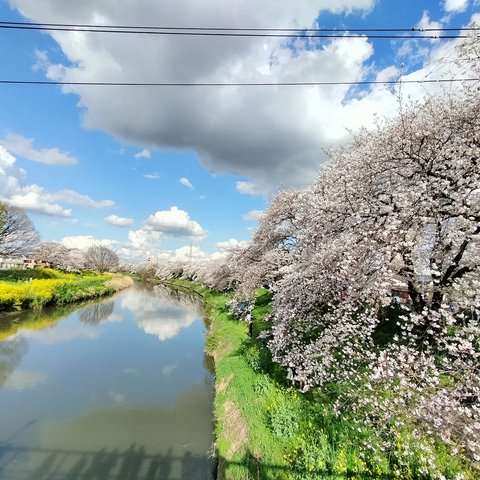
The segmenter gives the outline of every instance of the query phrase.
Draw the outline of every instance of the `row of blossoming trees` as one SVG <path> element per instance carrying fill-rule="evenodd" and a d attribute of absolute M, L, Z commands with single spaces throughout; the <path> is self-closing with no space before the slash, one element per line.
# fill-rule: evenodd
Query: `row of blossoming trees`
<path fill-rule="evenodd" d="M 249 246 L 222 261 L 200 263 L 170 262 L 157 267 L 157 275 L 163 278 L 181 277 L 203 282 L 217 289 L 235 287 L 239 295 L 247 295 L 264 285 L 274 293 L 269 346 L 275 361 L 286 367 L 290 380 L 302 390 L 336 387 L 335 408 L 339 414 L 350 416 L 360 429 L 373 428 L 381 442 L 377 446 L 396 450 L 400 458 L 407 459 L 413 448 L 421 450 L 425 471 L 436 472 L 430 453 L 439 439 L 454 453 L 458 452 L 476 462 L 480 461 L 480 163 L 480 85 L 470 84 L 457 91 L 428 96 L 422 103 L 401 107 L 397 118 L 379 123 L 374 131 L 360 131 L 349 146 L 330 153 L 330 160 L 322 167 L 315 182 L 305 189 L 280 192 L 273 200 Z M 480 73 L 475 41 L 463 46 L 471 70 Z M 406 301 L 397 303 L 392 299 L 392 284 L 403 284 Z"/>

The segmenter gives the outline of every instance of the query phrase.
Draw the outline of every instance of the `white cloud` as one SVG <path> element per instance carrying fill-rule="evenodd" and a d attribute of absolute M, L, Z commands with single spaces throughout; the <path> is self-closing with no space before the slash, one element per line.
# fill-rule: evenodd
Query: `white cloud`
<path fill-rule="evenodd" d="M 429 12 L 424 10 L 421 20 L 417 23 L 416 28 L 423 29 L 435 29 L 442 28 L 442 23 L 440 22 L 432 21 L 429 16 Z M 425 35 L 432 35 L 432 32 L 424 32 Z"/>
<path fill-rule="evenodd" d="M 144 149 L 136 154 L 135 153 L 135 158 L 151 158 L 151 151 L 148 149 Z"/>
<path fill-rule="evenodd" d="M 98 238 L 93 235 L 75 235 L 63 237 L 59 242 L 69 248 L 78 248 L 82 250 L 86 250 L 94 245 L 104 245 L 116 252 L 122 262 L 134 263 L 141 262 L 145 262 L 147 258 L 153 256 L 159 259 L 168 259 L 173 256 L 173 252 L 167 251 L 161 249 L 161 244 L 164 238 L 164 233 L 149 230 L 143 229 L 128 232 L 128 242 L 121 242 L 111 239 L 105 239 Z"/>
<path fill-rule="evenodd" d="M 262 210 L 251 210 L 242 216 L 243 219 L 247 221 L 259 221 L 262 216 L 263 216 L 265 212 Z"/>
<path fill-rule="evenodd" d="M 9 133 L 0 142 L 4 147 L 17 156 L 33 161 L 46 164 L 55 165 L 73 165 L 77 163 L 77 159 L 67 153 L 62 152 L 58 148 L 34 149 L 33 144 L 34 140 L 13 133 Z"/>
<path fill-rule="evenodd" d="M 249 195 L 255 196 L 256 195 L 261 195 L 262 193 L 261 189 L 256 185 L 254 183 L 242 181 L 240 181 L 236 183 L 236 189 L 239 193 Z"/>
<path fill-rule="evenodd" d="M 156 173 L 152 174 L 144 174 L 143 176 L 148 179 L 156 179 L 160 178 L 160 175 Z"/>
<path fill-rule="evenodd" d="M 160 232 L 149 230 L 143 228 L 135 231 L 130 231 L 128 234 L 128 238 L 131 243 L 135 248 L 142 249 L 146 250 L 150 248 L 155 248 L 155 245 L 160 243 L 162 241 L 163 237 L 162 233 Z"/>
<path fill-rule="evenodd" d="M 89 248 L 94 245 L 101 245 L 106 246 L 115 250 L 118 245 L 119 245 L 117 241 L 108 239 L 98 239 L 91 235 L 79 235 L 75 236 L 69 236 L 63 237 L 59 242 L 69 248 L 78 248 L 83 250 L 87 250 Z"/>
<path fill-rule="evenodd" d="M 88 196 L 80 194 L 72 190 L 67 189 L 54 193 L 50 193 L 45 196 L 52 201 L 59 201 L 84 207 L 91 208 L 111 208 L 115 206 L 115 202 L 111 200 L 104 200 L 98 201 L 94 200 Z"/>
<path fill-rule="evenodd" d="M 352 123 L 349 115 L 338 115 L 335 129 L 329 129 L 331 111 L 342 106 L 350 91 L 349 87 L 273 88 L 160 88 L 155 90 L 139 88 L 98 89 L 82 86 L 65 86 L 63 92 L 78 94 L 84 113 L 84 124 L 87 128 L 107 131 L 122 141 L 150 147 L 196 151 L 203 165 L 212 172 L 245 175 L 262 187 L 261 194 L 267 193 L 266 186 L 277 186 L 288 178 L 288 184 L 303 184 L 315 177 L 324 146 L 344 140 Z M 45 57 L 40 65 L 48 78 L 67 81 L 89 81 L 114 78 L 118 82 L 151 79 L 160 82 L 184 81 L 193 82 L 258 82 L 362 80 L 368 69 L 365 65 L 374 51 L 366 38 L 349 39 L 345 38 L 324 42 L 297 40 L 293 49 L 291 43 L 279 38 L 222 39 L 207 37 L 162 37 L 98 35 L 76 32 L 52 32 L 52 36 L 58 43 L 67 59 L 66 64 L 53 64 Z M 32 20 L 70 21 L 73 16 L 83 22 L 119 24 L 127 17 L 130 23 L 147 24 L 155 17 L 170 25 L 178 24 L 178 17 L 184 24 L 265 27 L 311 27 L 321 12 L 366 14 L 371 10 L 375 0 L 305 0 L 263 1 L 260 9 L 256 0 L 230 0 L 227 8 L 219 8 L 218 0 L 163 2 L 144 0 L 141 6 L 124 1 L 113 9 L 109 0 L 87 0 L 70 5 L 67 12 L 61 0 L 44 0 L 40 3 L 33 0 L 11 0 L 11 4 Z M 363 122 L 364 116 L 359 114 L 357 120 Z"/>
<path fill-rule="evenodd" d="M 447 12 L 453 12 L 458 13 L 463 12 L 467 9 L 469 4 L 469 0 L 445 0 L 444 5 L 444 10 Z"/>
<path fill-rule="evenodd" d="M 163 367 L 162 367 L 161 371 L 163 375 L 168 376 L 170 376 L 177 367 L 177 364 L 173 364 L 171 365 L 167 365 Z"/>
<path fill-rule="evenodd" d="M 173 205 L 169 210 L 163 211 L 158 211 L 149 217 L 145 223 L 144 230 L 156 232 L 171 236 L 189 236 L 203 238 L 208 234 L 198 223 L 190 218 L 188 213 Z"/>
<path fill-rule="evenodd" d="M 188 245 L 175 249 L 175 258 L 179 260 L 205 260 L 209 258 L 209 254 L 202 251 L 198 246 Z"/>
<path fill-rule="evenodd" d="M 134 222 L 133 218 L 122 217 L 115 215 L 110 215 L 106 217 L 105 216 L 105 221 L 110 224 L 113 225 L 123 227 L 132 225 Z"/>
<path fill-rule="evenodd" d="M 4 147 L 0 145 L 0 200 L 9 202 L 11 204 L 29 211 L 60 217 L 70 217 L 72 213 L 70 209 L 66 209 L 57 203 L 53 203 L 48 194 L 43 188 L 35 184 L 29 185 L 23 185 L 23 181 L 25 176 L 25 171 L 16 166 L 16 160 Z"/>
<path fill-rule="evenodd" d="M 85 338 L 89 340 L 96 340 L 100 335 L 100 330 L 93 326 L 80 323 L 73 325 L 67 325 L 60 323 L 53 329 L 25 330 L 20 333 L 28 339 L 32 339 L 36 342 L 47 345 L 51 345 L 63 343 L 79 338 Z"/>
<path fill-rule="evenodd" d="M 116 403 L 122 403 L 124 402 L 126 398 L 126 394 L 125 393 L 121 393 L 114 390 L 110 390 L 108 393 L 108 397 Z"/>
<path fill-rule="evenodd" d="M 5 200 L 14 205 L 30 212 L 39 213 L 51 216 L 62 217 L 71 217 L 72 213 L 72 209 L 67 209 L 56 203 L 52 203 L 48 193 L 43 188 L 34 184 L 23 187 L 17 192 L 8 197 L 0 195 Z"/>
<path fill-rule="evenodd" d="M 24 209 L 30 212 L 39 213 L 52 216 L 68 218 L 72 216 L 72 211 L 60 204 L 65 203 L 77 205 L 89 208 L 111 208 L 116 204 L 111 200 L 104 200 L 98 201 L 94 200 L 88 196 L 80 194 L 72 190 L 65 189 L 58 192 L 48 192 L 42 187 L 36 184 L 24 185 L 25 171 L 16 166 L 16 159 L 0 144 L 0 200 L 8 202 L 13 205 Z"/>
<path fill-rule="evenodd" d="M 221 252 L 231 252 L 240 248 L 242 248 L 246 247 L 249 243 L 248 241 L 239 241 L 235 239 L 232 238 L 228 240 L 216 243 L 216 248 Z"/>
<path fill-rule="evenodd" d="M 182 177 L 181 179 L 180 177 L 179 183 L 191 189 L 193 189 L 194 188 L 192 184 L 188 178 L 184 177 Z"/>
<path fill-rule="evenodd" d="M 65 86 L 62 91 L 79 95 L 85 127 L 106 131 L 122 141 L 153 148 L 195 151 L 208 171 L 246 176 L 250 180 L 236 186 L 241 193 L 266 195 L 276 188 L 309 183 L 317 173 L 324 149 L 344 143 L 361 125 L 372 126 L 378 115 L 392 116 L 397 112 L 396 92 L 382 85 L 359 89 L 344 85 L 292 88 L 273 87 L 237 88 L 161 88 L 155 89 L 128 87 L 104 89 L 81 86 Z M 230 38 L 221 40 L 211 37 L 163 37 L 99 35 L 77 32 L 52 32 L 52 36 L 58 43 L 66 58 L 65 64 L 52 64 L 45 55 L 38 62 L 49 79 L 68 81 L 93 81 L 114 79 L 120 83 L 152 78 L 159 82 L 283 82 L 360 81 L 380 75 L 380 79 L 396 78 L 392 65 L 382 65 L 382 72 L 376 71 L 372 61 L 374 47 L 367 37 L 288 41 L 278 38 Z M 282 0 L 264 0 L 260 9 L 256 0 L 229 0 L 227 8 L 219 8 L 218 0 L 162 2 L 155 0 L 143 0 L 140 7 L 134 2 L 121 2 L 113 8 L 110 0 L 86 0 L 69 4 L 68 10 L 63 0 L 9 0 L 27 17 L 35 21 L 69 22 L 73 17 L 83 22 L 119 24 L 127 17 L 132 24 L 147 24 L 157 17 L 167 24 L 176 25 L 181 17 L 184 24 L 265 27 L 285 27 L 310 28 L 322 12 L 367 14 L 375 4 L 374 0 Z M 452 48 L 452 42 L 422 42 L 421 48 L 415 47 L 414 55 L 429 64 L 413 73 L 408 65 L 402 74 L 404 79 L 421 80 L 431 71 L 440 51 Z M 405 85 L 402 92 L 414 100 L 424 97 L 426 90 L 438 91 L 439 85 Z M 464 8 L 466 0 L 447 0 L 445 8 Z M 429 79 L 439 78 L 445 70 L 440 68 Z M 424 24 L 435 24 L 425 15 Z M 403 47 L 405 54 L 412 45 Z"/>

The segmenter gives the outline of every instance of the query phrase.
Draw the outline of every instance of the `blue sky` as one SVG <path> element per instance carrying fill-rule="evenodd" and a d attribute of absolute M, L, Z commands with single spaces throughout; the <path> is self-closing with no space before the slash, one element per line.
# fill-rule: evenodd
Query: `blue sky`
<path fill-rule="evenodd" d="M 283 88 L 249 87 L 199 89 L 120 87 L 75 87 L 0 85 L 0 199 L 25 208 L 44 241 L 61 241 L 70 246 L 86 247 L 99 241 L 117 250 L 125 260 L 143 260 L 148 254 L 163 257 L 181 256 L 193 246 L 193 253 L 200 258 L 222 252 L 250 238 L 259 212 L 267 207 L 270 196 L 279 189 L 309 184 L 325 157 L 323 150 L 349 141 L 349 130 L 372 125 L 375 115 L 395 116 L 395 92 L 383 85 L 359 89 L 344 87 Z M 342 39 L 307 42 L 260 38 L 240 39 L 127 36 L 87 33 L 53 33 L 0 29 L 0 78 L 21 80 L 222 82 L 339 81 L 439 78 L 445 70 L 438 60 L 455 55 L 454 41 Z M 0 21 L 187 26 L 368 28 L 451 27 L 467 25 L 480 11 L 478 0 L 423 1 L 365 0 L 326 0 L 282 1 L 231 0 L 227 5 L 219 0 L 180 0 L 176 2 L 142 0 L 137 2 L 41 0 L 0 0 Z M 414 85 L 404 90 L 414 98 L 421 98 L 430 87 Z"/>

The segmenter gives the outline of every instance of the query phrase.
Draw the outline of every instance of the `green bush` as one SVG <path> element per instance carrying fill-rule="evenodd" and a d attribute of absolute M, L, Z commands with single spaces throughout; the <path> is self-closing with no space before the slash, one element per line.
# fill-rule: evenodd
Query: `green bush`
<path fill-rule="evenodd" d="M 261 359 L 259 349 L 254 346 L 250 346 L 245 349 L 243 353 L 245 360 L 250 368 L 256 372 L 260 372 L 262 367 Z"/>
<path fill-rule="evenodd" d="M 260 395 L 264 395 L 271 387 L 271 382 L 268 376 L 264 375 L 258 375 L 256 379 L 254 385 L 254 390 L 256 394 Z"/>
<path fill-rule="evenodd" d="M 293 399 L 287 399 L 281 398 L 271 409 L 269 417 L 269 426 L 274 437 L 281 439 L 288 439 L 294 437 L 299 430 L 302 416 L 302 410 L 299 403 L 291 400 Z"/>

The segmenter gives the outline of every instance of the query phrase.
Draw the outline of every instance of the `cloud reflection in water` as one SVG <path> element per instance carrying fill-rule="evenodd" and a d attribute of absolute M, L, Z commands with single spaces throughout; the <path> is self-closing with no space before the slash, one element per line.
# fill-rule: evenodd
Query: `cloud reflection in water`
<path fill-rule="evenodd" d="M 134 295 L 126 295 L 121 300 L 121 307 L 134 312 L 136 322 L 145 333 L 156 336 L 161 341 L 167 340 L 173 338 L 179 334 L 180 330 L 191 326 L 195 321 L 199 319 L 199 302 L 193 297 L 182 294 L 176 294 L 165 288 L 159 287 L 154 287 L 150 292 L 142 294 L 136 291 Z"/>
<path fill-rule="evenodd" d="M 15 390 L 20 392 L 25 390 L 32 389 L 46 382 L 48 378 L 47 374 L 43 372 L 32 371 L 30 370 L 18 369 L 13 372 L 5 382 L 4 386 L 9 389 Z"/>

